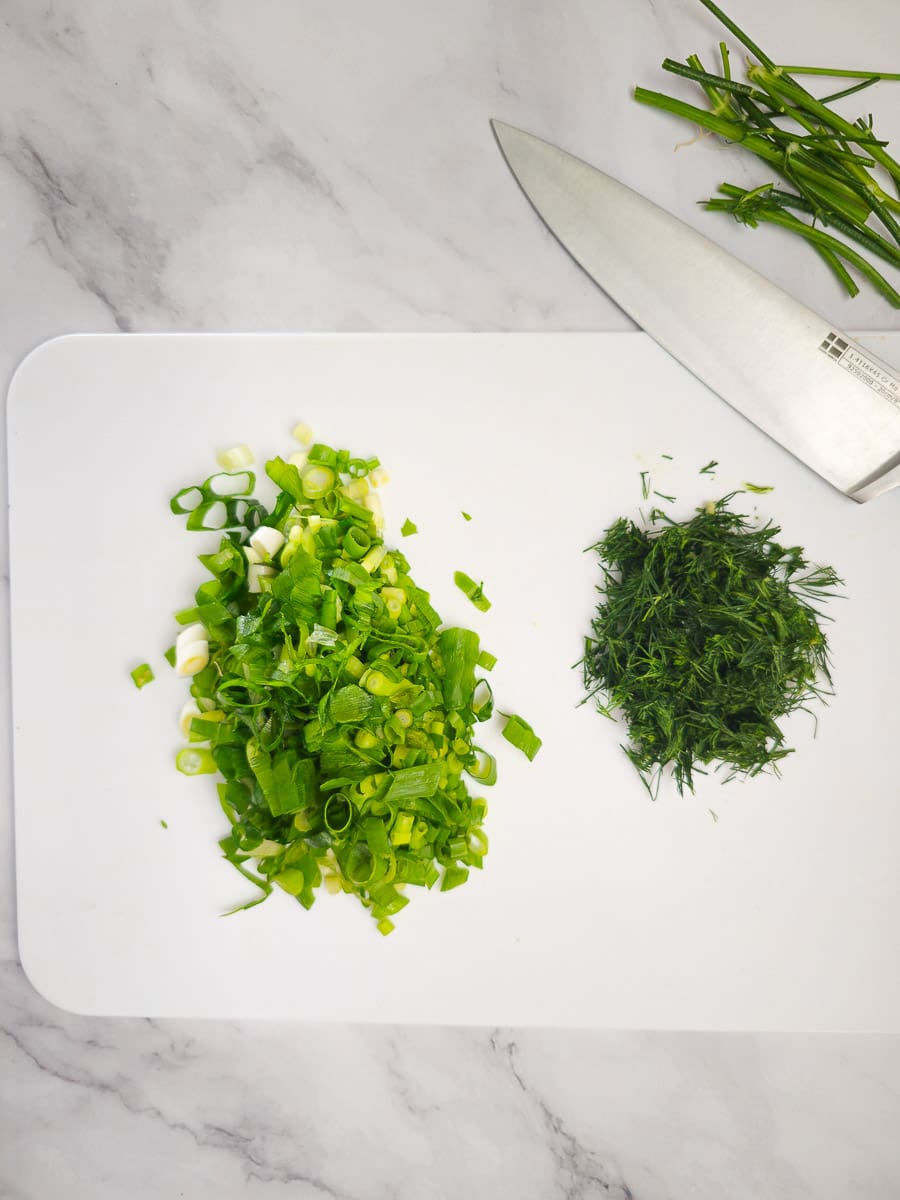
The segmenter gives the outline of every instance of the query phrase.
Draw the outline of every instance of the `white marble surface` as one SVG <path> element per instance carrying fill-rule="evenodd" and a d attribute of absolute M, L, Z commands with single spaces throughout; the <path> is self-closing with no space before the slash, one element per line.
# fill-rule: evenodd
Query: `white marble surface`
<path fill-rule="evenodd" d="M 522 124 L 597 161 L 721 240 L 846 328 L 898 328 L 897 316 L 876 299 L 843 300 L 815 257 L 769 230 L 752 234 L 693 206 L 722 179 L 764 181 L 757 168 L 707 140 L 672 153 L 690 132 L 628 99 L 633 81 L 689 93 L 656 69 L 664 54 L 711 53 L 719 30 L 694 0 L 488 0 L 313 3 L 309 0 L 222 0 L 53 3 L 0 2 L 0 378 L 41 339 L 76 329 L 613 329 L 629 323 L 559 252 L 513 187 L 487 132 L 491 114 Z M 9 772 L 3 768 L 0 804 L 0 1195 L 15 1200 L 178 1197 L 328 1196 L 351 1199 L 497 1196 L 698 1200 L 900 1195 L 900 1043 L 897 1039 L 390 1029 L 81 1019 L 53 1010 L 27 984 L 16 962 Z M 900 42 L 900 11 L 893 0 L 860 0 L 851 13 L 833 0 L 730 0 L 729 8 L 778 57 L 878 67 Z M 883 87 L 874 106 L 883 134 L 900 139 L 900 93 Z M 1 657 L 7 661 L 6 528 L 2 527 Z M 9 689 L 0 687 L 0 729 L 8 763 Z"/>

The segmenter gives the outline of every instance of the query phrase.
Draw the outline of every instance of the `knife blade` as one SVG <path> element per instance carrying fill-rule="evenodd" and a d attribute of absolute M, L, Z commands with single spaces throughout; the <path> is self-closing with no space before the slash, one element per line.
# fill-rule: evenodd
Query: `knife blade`
<path fill-rule="evenodd" d="M 862 503 L 900 484 L 900 374 L 826 320 L 682 221 L 583 160 L 527 132 L 496 120 L 490 122 L 501 152 L 520 187 L 545 225 L 583 270 L 656 341 L 730 405 L 844 494 Z"/>

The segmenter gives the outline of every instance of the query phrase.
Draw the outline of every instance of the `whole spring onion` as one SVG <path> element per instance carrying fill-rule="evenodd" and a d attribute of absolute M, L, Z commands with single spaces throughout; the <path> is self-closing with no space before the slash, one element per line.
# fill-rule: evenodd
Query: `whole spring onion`
<path fill-rule="evenodd" d="M 378 506 L 370 506 L 370 481 L 380 466 L 376 458 L 362 458 L 316 443 L 298 465 L 276 457 L 265 466 L 279 493 L 270 510 L 250 495 L 255 481 L 250 471 L 226 473 L 180 490 L 170 505 L 194 529 L 222 528 L 218 550 L 198 556 L 210 576 L 196 591 L 193 605 L 179 613 L 182 673 L 190 673 L 198 644 L 208 659 L 190 678 L 192 699 L 181 713 L 189 740 L 175 761 L 185 775 L 217 773 L 219 798 L 231 831 L 220 843 L 223 854 L 262 893 L 239 908 L 253 907 L 278 886 L 309 909 L 320 886 L 354 895 L 370 911 L 381 934 L 392 932 L 394 916 L 409 902 L 408 885 L 454 889 L 481 865 L 489 845 L 482 828 L 487 802 L 469 791 L 470 779 L 480 790 L 496 781 L 496 762 L 477 743 L 475 728 L 492 717 L 491 685 L 476 673 L 495 664 L 471 629 L 444 627 L 427 594 L 412 578 L 406 558 L 383 542 Z M 312 432 L 300 425 L 294 433 L 309 444 Z"/>
<path fill-rule="evenodd" d="M 695 53 L 682 62 L 666 58 L 662 69 L 697 83 L 707 99 L 707 109 L 638 86 L 633 95 L 640 102 L 681 117 L 755 154 L 788 187 L 780 187 L 774 179 L 752 189 L 725 182 L 719 188 L 720 195 L 705 202 L 707 210 L 726 212 L 745 225 L 774 224 L 795 234 L 813 247 L 849 295 L 854 296 L 860 291 L 853 272 L 865 279 L 894 307 L 900 307 L 900 292 L 871 261 L 872 255 L 895 268 L 900 267 L 900 164 L 887 152 L 887 143 L 874 135 L 872 113 L 849 122 L 830 105 L 837 100 L 899 75 L 778 65 L 712 0 L 699 0 L 754 57 L 747 62 L 745 82 L 732 77 L 730 52 L 725 42 L 720 43 L 721 70 L 708 71 Z M 858 82 L 823 97 L 815 96 L 794 77 L 800 75 L 852 77 Z"/>
<path fill-rule="evenodd" d="M 582 663 L 587 696 L 605 716 L 623 718 L 630 742 L 624 749 L 655 799 L 662 773 L 670 769 L 679 792 L 693 790 L 694 776 L 711 764 L 726 770 L 726 780 L 772 770 L 789 754 L 779 722 L 786 715 L 830 694 L 828 647 L 818 606 L 841 582 L 830 567 L 811 567 L 800 548 L 782 546 L 777 540 L 781 529 L 770 523 L 755 529 L 747 518 L 728 508 L 735 493 L 701 508 L 683 524 L 654 508 L 647 529 L 624 517 L 615 522 L 595 546 L 603 576 L 601 595 Z"/>

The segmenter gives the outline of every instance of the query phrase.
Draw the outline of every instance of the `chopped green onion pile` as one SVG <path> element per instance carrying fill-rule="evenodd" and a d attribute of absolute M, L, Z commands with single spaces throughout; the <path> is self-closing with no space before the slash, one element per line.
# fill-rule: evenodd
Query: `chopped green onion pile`
<path fill-rule="evenodd" d="M 262 892 L 242 908 L 262 902 L 277 884 L 309 909 L 319 887 L 354 894 L 369 911 L 383 934 L 393 930 L 392 918 L 408 903 L 407 885 L 453 889 L 481 866 L 489 844 L 482 828 L 487 802 L 469 792 L 467 779 L 488 787 L 497 778 L 494 759 L 478 747 L 477 726 L 493 715 L 491 687 L 475 668 L 490 669 L 495 661 L 468 628 L 444 627 L 428 596 L 411 578 L 406 558 L 383 542 L 380 504 L 370 484 L 379 462 L 315 443 L 300 467 L 277 457 L 265 465 L 279 492 L 271 510 L 250 495 L 256 481 L 249 470 L 215 476 L 176 494 L 171 509 L 187 516 L 188 529 L 222 529 L 219 550 L 198 556 L 211 577 L 197 589 L 194 605 L 177 615 L 185 628 L 170 660 L 182 674 L 192 674 L 191 696 L 182 717 L 190 743 L 177 754 L 176 765 L 186 775 L 219 773 L 219 798 L 232 830 L 220 844 L 225 857 Z M 533 758 L 534 742 L 506 736 Z"/>
<path fill-rule="evenodd" d="M 810 567 L 799 547 L 784 547 L 776 541 L 781 529 L 769 523 L 755 529 L 746 517 L 728 509 L 734 494 L 700 508 L 692 518 L 680 524 L 654 508 L 649 529 L 621 517 L 595 546 L 603 574 L 601 597 L 582 661 L 587 696 L 605 716 L 621 715 L 630 736 L 626 752 L 655 798 L 663 771 L 670 768 L 679 791 L 693 790 L 694 776 L 710 764 L 727 768 L 727 779 L 773 769 L 790 752 L 778 723 L 782 717 L 830 694 L 828 649 L 817 604 L 842 583 L 830 567 Z"/>
<path fill-rule="evenodd" d="M 696 53 L 682 63 L 666 58 L 663 69 L 696 82 L 707 98 L 709 108 L 701 108 L 664 94 L 639 87 L 633 92 L 637 101 L 679 116 L 753 153 L 789 187 L 781 188 L 773 181 L 749 189 L 725 182 L 719 187 L 721 195 L 706 202 L 706 209 L 730 213 L 736 220 L 755 228 L 760 222 L 779 225 L 810 243 L 851 297 L 860 292 L 848 264 L 894 306 L 900 308 L 900 293 L 869 260 L 873 255 L 895 268 L 900 267 L 900 164 L 887 152 L 887 142 L 876 137 L 871 113 L 850 122 L 830 106 L 832 102 L 899 75 L 776 65 L 712 0 L 700 0 L 756 59 L 747 63 L 747 83 L 732 78 L 730 54 L 725 42 L 720 43 L 721 73 L 706 70 Z M 817 98 L 794 77 L 801 75 L 852 77 L 857 83 Z"/>

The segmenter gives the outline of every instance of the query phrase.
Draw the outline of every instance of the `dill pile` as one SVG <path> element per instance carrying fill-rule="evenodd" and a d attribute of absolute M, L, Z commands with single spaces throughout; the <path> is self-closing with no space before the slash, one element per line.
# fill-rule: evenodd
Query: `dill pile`
<path fill-rule="evenodd" d="M 785 547 L 776 540 L 782 530 L 770 522 L 755 529 L 748 518 L 728 509 L 733 492 L 680 524 L 654 508 L 649 529 L 641 528 L 629 519 L 619 518 L 594 547 L 604 573 L 600 600 L 583 659 L 585 688 L 605 716 L 621 715 L 628 729 L 629 745 L 623 747 L 654 798 L 664 770 L 670 767 L 679 792 L 693 790 L 694 774 L 710 764 L 728 769 L 727 779 L 778 769 L 778 762 L 791 752 L 778 723 L 784 716 L 830 694 L 829 652 L 817 604 L 842 583 L 830 567 L 810 566 L 800 547 Z"/>

